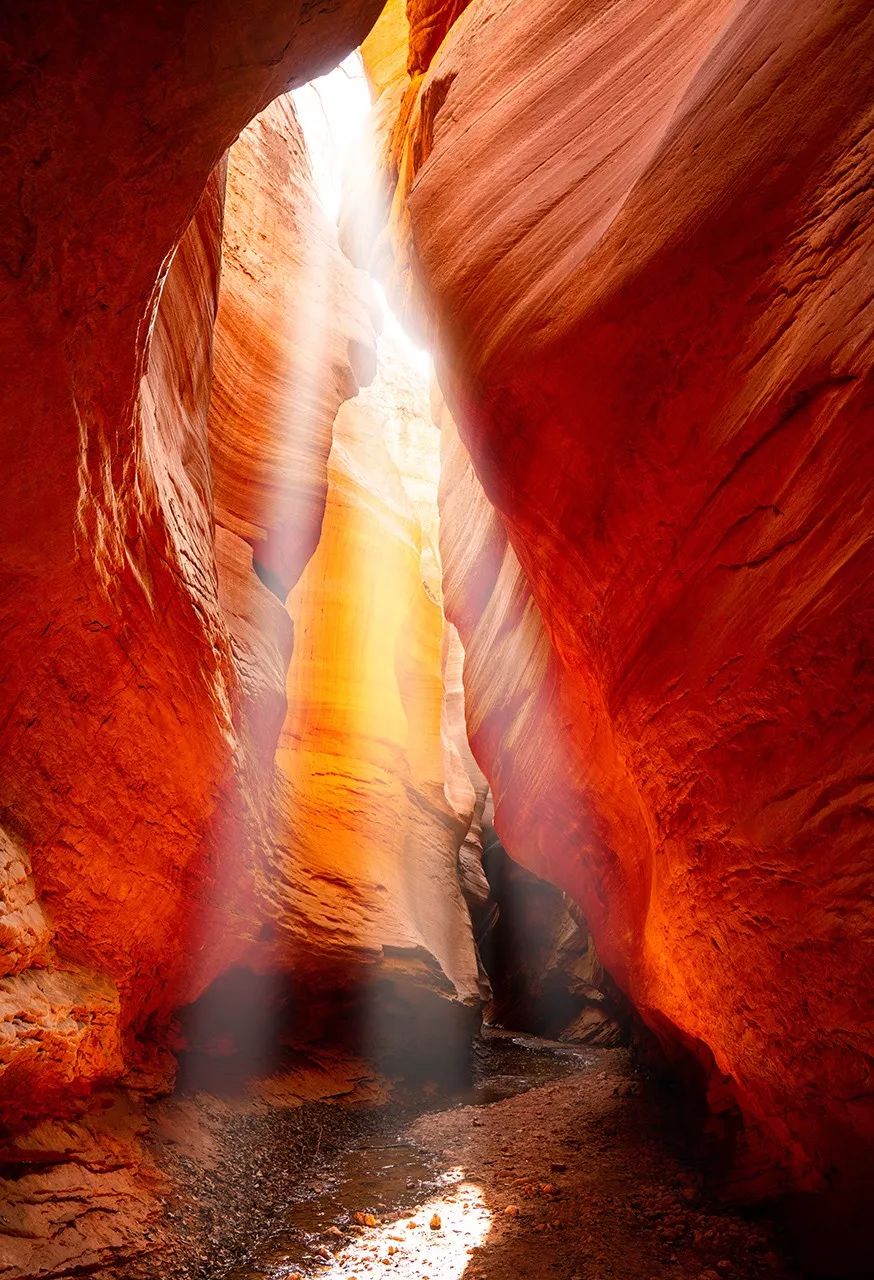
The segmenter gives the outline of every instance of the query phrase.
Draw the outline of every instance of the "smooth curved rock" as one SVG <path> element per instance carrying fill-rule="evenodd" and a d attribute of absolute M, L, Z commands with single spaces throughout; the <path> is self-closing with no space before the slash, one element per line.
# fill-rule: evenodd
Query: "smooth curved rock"
<path fill-rule="evenodd" d="M 215 332 L 215 364 L 210 414 L 209 449 L 213 465 L 216 522 L 251 543 L 260 573 L 282 601 L 297 579 L 318 542 L 326 491 L 326 469 L 333 421 L 341 403 L 374 377 L 376 301 L 370 298 L 368 282 L 339 251 L 336 233 L 318 202 L 305 145 L 289 94 L 274 103 L 248 126 L 229 153 L 222 261 L 222 286 Z"/>
<path fill-rule="evenodd" d="M 493 785 L 497 826 L 510 852 L 573 893 L 583 905 L 604 962 L 666 1045 L 688 1047 L 706 1066 L 716 1107 L 731 1099 L 746 1117 L 750 1188 L 848 1186 L 870 1160 L 874 1121 L 868 1099 L 871 1011 L 866 981 L 871 889 L 868 829 L 871 685 L 864 638 L 872 600 L 865 548 L 870 519 L 872 329 L 863 269 L 874 233 L 866 154 L 874 25 L 868 4 L 623 1 L 614 5 L 480 0 L 459 16 L 422 77 L 408 82 L 391 141 L 398 298 L 414 296 L 416 321 L 434 335 L 440 380 L 500 523 L 478 551 L 466 537 L 446 563 L 446 603 L 471 659 L 465 677 L 473 749 Z M 505 530 L 532 604 L 524 605 L 499 548 Z M 534 601 L 543 621 L 537 645 L 523 642 Z M 503 658 L 517 643 L 531 656 L 525 669 Z"/>
<path fill-rule="evenodd" d="M 332 63 L 365 32 L 378 4 L 352 0 L 326 14 L 260 0 L 243 12 L 227 3 L 161 7 L 47 1 L 4 8 L 0 29 L 6 59 L 0 224 L 4 504 L 0 518 L 0 579 L 4 628 L 0 803 L 32 861 L 37 898 L 51 919 L 58 964 L 94 969 L 119 987 L 121 1028 L 160 1024 L 237 942 L 233 930 L 201 967 L 197 912 L 215 882 L 215 814 L 238 839 L 257 779 L 240 753 L 241 687 L 218 593 L 206 431 L 221 224 L 220 159 L 241 128 L 276 94 Z M 166 1064 L 155 1063 L 156 1036 L 126 1035 L 126 1065 L 167 1080 Z"/>
<path fill-rule="evenodd" d="M 277 756 L 280 821 L 264 894 L 273 899 L 280 964 L 311 987 L 322 988 L 344 973 L 347 986 L 389 984 L 425 1034 L 430 1013 L 415 988 L 472 1005 L 479 1001 L 470 922 L 458 882 L 456 854 L 470 821 L 470 809 L 459 814 L 446 802 L 441 679 L 442 609 L 432 593 L 440 578 L 434 551 L 413 503 L 425 510 L 429 472 L 431 479 L 430 511 L 436 513 L 436 436 L 433 426 L 401 404 L 392 417 L 382 399 L 399 406 L 383 372 L 372 387 L 342 407 L 335 422 L 326 511 L 319 545 L 288 602 L 295 628 L 295 650 L 288 676 L 288 713 Z M 373 997 L 370 1018 L 380 1018 L 379 997 Z"/>

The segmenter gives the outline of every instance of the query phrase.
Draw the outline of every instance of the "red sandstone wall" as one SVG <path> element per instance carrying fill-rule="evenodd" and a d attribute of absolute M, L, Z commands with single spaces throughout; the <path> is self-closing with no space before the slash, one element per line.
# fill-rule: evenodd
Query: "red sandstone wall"
<path fill-rule="evenodd" d="M 6 7 L 0 19 L 5 75 L 0 224 L 4 503 L 0 517 L 0 604 L 3 631 L 0 748 L 0 814 L 16 855 L 9 863 L 10 893 L 33 884 L 38 906 L 13 923 L 12 977 L 0 979 L 3 1019 L 34 1033 L 4 1038 L 8 1114 L 54 1106 L 55 1083 L 67 1101 L 91 1083 L 121 1070 L 119 1030 L 158 1014 L 145 1040 L 127 1043 L 128 1064 L 150 1066 L 156 1027 L 190 985 L 204 981 L 214 957 L 196 971 L 197 912 L 214 878 L 217 811 L 234 838 L 245 825 L 251 772 L 237 737 L 242 690 L 215 569 L 206 422 L 220 229 L 219 177 L 202 193 L 224 151 L 251 116 L 289 83 L 334 62 L 363 32 L 377 5 L 354 1 L 303 23 L 301 4 L 142 6 L 46 2 Z M 197 218 L 172 256 L 196 208 Z M 45 1098 L 33 1072 L 44 1073 Z"/>
<path fill-rule="evenodd" d="M 378 52 L 378 86 L 400 103 L 389 145 L 397 295 L 442 350 L 439 378 L 496 516 L 483 515 L 478 539 L 470 508 L 446 492 L 446 604 L 468 650 L 465 683 L 474 750 L 494 789 L 497 827 L 512 854 L 570 890 L 582 902 L 602 959 L 667 1045 L 690 1045 L 708 1067 L 716 1108 L 735 1098 L 748 1122 L 747 1177 L 817 1188 L 864 1164 L 874 1127 L 866 1096 L 870 1062 L 870 635 L 871 303 L 870 89 L 874 24 L 868 4 L 637 0 L 600 3 L 479 0 L 459 17 L 420 78 L 385 53 L 405 25 L 395 5 L 365 46 Z M 525 644 L 532 610 L 543 621 L 538 650 Z M 510 666 L 506 650 L 519 644 L 530 659 Z M 510 581 L 503 541 L 519 561 Z M 567 747 L 550 749 L 558 725 Z"/>
<path fill-rule="evenodd" d="M 30 532 L 17 531 L 3 547 L 7 750 L 0 769 L 5 826 L 0 864 L 0 1067 L 3 1072 L 2 1118 L 17 1124 L 74 1107 L 95 1087 L 122 1076 L 141 1087 L 172 1081 L 175 1048 L 215 1031 L 192 1016 L 183 1035 L 169 1023 L 179 1007 L 195 1001 L 233 964 L 258 973 L 318 974 L 324 1000 L 374 981 L 390 989 L 383 1020 L 401 1023 L 424 993 L 437 994 L 440 1012 L 477 1002 L 470 923 L 461 898 L 454 859 L 471 813 L 445 800 L 434 492 L 420 510 L 416 447 L 368 450 L 368 434 L 413 432 L 412 413 L 387 427 L 394 400 L 355 408 L 348 450 L 352 474 L 336 464 L 330 533 L 303 606 L 294 605 L 305 644 L 292 678 L 294 704 L 278 771 L 274 760 L 285 713 L 293 625 L 284 601 L 321 537 L 328 461 L 337 411 L 375 371 L 375 314 L 367 280 L 341 254 L 335 232 L 318 206 L 305 147 L 289 98 L 280 97 L 251 123 L 214 168 L 192 218 L 166 265 L 147 266 L 201 160 L 186 131 L 180 156 L 161 88 L 146 77 L 138 112 L 155 96 L 153 165 L 120 152 L 113 179 L 127 190 L 126 217 L 145 220 L 135 242 L 117 220 L 111 259 L 102 276 L 105 209 L 90 210 L 91 286 L 100 302 L 80 308 L 74 290 L 86 290 L 64 253 L 98 174 L 43 193 L 37 257 L 54 234 L 60 246 L 53 267 L 22 263 L 21 305 L 41 308 L 41 340 L 59 361 L 38 386 L 19 388 L 30 415 L 4 514 L 31 501 Z M 128 31 L 140 43 L 172 50 L 174 74 L 194 77 L 177 106 L 203 143 L 222 136 L 234 108 L 233 81 L 199 61 L 197 44 L 172 18 L 165 32 Z M 111 99 L 121 14 L 103 32 L 84 23 L 81 79 Z M 337 33 L 313 31 L 298 64 L 273 63 L 263 83 L 251 68 L 237 110 L 340 47 Z M 306 761 L 332 755 L 335 771 L 359 771 L 366 794 L 338 780 L 327 808 Z M 209 56 L 232 59 L 269 40 L 268 14 Z M 338 747 L 333 729 L 356 679 L 357 732 Z M 20 20 L 24 86 L 42 29 Z M 135 275 L 148 294 L 114 294 L 110 270 Z M 357 541 L 371 565 L 351 576 L 341 554 Z M 13 377 L 38 367 L 20 332 Z M 58 318 L 48 295 L 69 277 L 69 306 Z M 49 62 L 59 84 L 77 84 L 59 51 Z M 209 71 L 226 97 L 210 116 Z M 75 416 L 76 444 L 65 463 L 60 451 Z M 71 144 L 82 141 L 74 101 L 68 119 Z M 46 104 L 45 135 L 62 128 Z M 383 614 L 370 609 L 368 591 L 383 595 Z M 344 13 L 349 32 L 366 6 Z M 150 182 L 172 186 L 162 203 Z M 342 625 L 318 623 L 333 608 Z M 272 1024 L 263 1033 L 277 1038 L 288 1029 Z"/>

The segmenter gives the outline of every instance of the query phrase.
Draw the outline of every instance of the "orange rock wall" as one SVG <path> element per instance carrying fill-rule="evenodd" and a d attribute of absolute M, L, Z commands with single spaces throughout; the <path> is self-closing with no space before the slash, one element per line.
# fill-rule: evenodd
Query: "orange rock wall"
<path fill-rule="evenodd" d="M 382 1032 L 391 1035 L 389 1008 L 399 1025 L 434 1008 L 422 994 L 437 994 L 439 1008 L 477 995 L 470 924 L 457 883 L 456 856 L 473 804 L 451 808 L 445 799 L 442 712 L 440 573 L 436 542 L 438 435 L 430 416 L 426 383 L 406 366 L 387 335 L 380 340 L 379 375 L 356 399 L 341 403 L 378 369 L 373 325 L 380 322 L 370 284 L 339 251 L 336 233 L 317 203 L 302 133 L 289 99 L 280 99 L 253 122 L 229 153 L 221 290 L 216 330 L 210 433 L 223 602 L 243 600 L 246 624 L 233 645 L 244 688 L 244 735 L 270 774 L 283 713 L 273 785 L 250 790 L 249 842 L 229 861 L 224 849 L 237 847 L 230 807 L 222 806 L 224 897 L 230 897 L 247 942 L 238 958 L 258 975 L 282 974 L 293 989 L 306 988 L 288 1034 L 306 1039 L 331 1032 L 332 1002 L 364 1000 L 371 985 L 390 990 Z M 280 644 L 265 663 L 264 642 L 279 625 L 278 610 L 294 633 L 294 654 L 286 679 Z M 235 547 L 237 576 L 228 578 L 224 544 Z M 227 937 L 227 925 L 212 917 L 206 936 Z M 281 599 L 292 588 L 285 613 L 267 587 Z"/>
<path fill-rule="evenodd" d="M 326 468 L 333 420 L 342 401 L 356 394 L 359 382 L 370 382 L 375 370 L 374 307 L 365 281 L 338 249 L 336 233 L 318 203 L 304 141 L 290 98 L 283 96 L 251 123 L 229 154 L 221 294 L 215 334 L 215 372 L 210 413 L 209 445 L 214 477 L 216 521 L 249 543 L 266 579 L 284 600 L 318 542 L 326 491 Z"/>
<path fill-rule="evenodd" d="M 205 434 L 219 247 L 221 172 L 207 182 L 236 133 L 279 91 L 332 63 L 364 33 L 378 6 L 361 0 L 300 22 L 303 6 L 199 4 L 163 9 L 45 0 L 37 5 L 5 7 L 0 22 L 4 67 L 0 209 L 3 505 L 0 521 L 0 608 L 3 628 L 0 805 L 5 832 L 19 853 L 6 866 L 1 937 L 15 936 L 2 985 L 4 1108 L 8 1119 L 55 1107 L 121 1070 L 121 1032 L 127 1066 L 154 1072 L 160 1023 L 221 957 L 201 955 L 198 914 L 214 883 L 219 823 L 231 839 L 250 829 L 252 774 L 241 711 L 245 695 L 217 579 Z"/>
<path fill-rule="evenodd" d="M 364 47 L 381 49 L 379 87 L 401 101 L 388 137 L 397 296 L 439 349 L 438 376 L 494 515 L 462 472 L 444 496 L 445 605 L 467 648 L 465 683 L 473 748 L 493 787 L 498 832 L 513 855 L 572 892 L 582 904 L 604 962 L 666 1045 L 690 1047 L 707 1069 L 715 1109 L 734 1099 L 747 1121 L 746 1175 L 760 1188 L 840 1186 L 869 1160 L 874 1121 L 866 1097 L 871 1054 L 869 792 L 870 619 L 871 313 L 864 266 L 874 232 L 867 149 L 874 25 L 868 4 L 636 0 L 601 3 L 479 0 L 465 8 L 420 77 L 386 55 L 396 5 Z"/>
<path fill-rule="evenodd" d="M 14 829 L 46 833 L 31 843 L 36 898 L 47 920 L 52 947 L 35 963 L 56 968 L 20 975 L 14 982 L 28 991 L 8 1014 L 46 1029 L 51 1051 L 44 1056 L 26 1054 L 26 1037 L 11 1035 L 4 1093 L 7 1113 L 20 1091 L 22 1107 L 51 1108 L 59 1104 L 50 1076 L 66 1058 L 62 1083 L 72 1099 L 83 1086 L 121 1073 L 119 1018 L 126 1027 L 179 998 L 176 986 L 202 942 L 191 909 L 203 896 L 209 873 L 198 857 L 218 794 L 230 773 L 234 670 L 216 592 L 209 469 L 205 437 L 212 327 L 218 286 L 222 183 L 219 173 L 211 181 L 168 273 L 152 336 L 147 367 L 134 410 L 139 449 L 123 464 L 118 495 L 111 498 L 113 521 L 98 513 L 94 490 L 110 481 L 98 466 L 91 484 L 84 459 L 77 513 L 79 573 L 70 572 L 76 593 L 67 612 L 54 600 L 58 650 L 45 649 L 46 665 L 22 670 L 17 714 L 33 707 L 33 720 L 17 755 L 6 759 L 7 804 Z M 150 570 L 114 559 L 125 524 L 141 519 L 148 529 Z M 155 1048 L 130 1043 L 129 1065 L 146 1065 Z M 19 800 L 17 768 L 29 763 L 33 781 Z M 45 680 L 54 681 L 53 715 L 47 715 Z M 166 653 L 175 653 L 172 693 Z M 143 529 L 131 534 L 133 553 L 139 548 Z M 24 727 L 15 716 L 7 728 Z"/>
<path fill-rule="evenodd" d="M 167 1086 L 175 1066 L 167 1046 L 192 1047 L 170 1020 L 235 966 L 320 988 L 323 1002 L 371 980 L 387 993 L 383 1031 L 431 993 L 447 1011 L 478 999 L 476 963 L 455 860 L 474 808 L 472 792 L 447 798 L 447 770 L 458 769 L 457 750 L 442 733 L 440 568 L 436 540 L 437 436 L 420 388 L 385 368 L 370 397 L 345 407 L 339 415 L 328 517 L 317 562 L 287 611 L 283 601 L 319 542 L 328 488 L 327 460 L 338 409 L 375 371 L 375 303 L 366 280 L 344 257 L 316 196 L 303 138 L 289 97 L 279 97 L 255 119 L 213 169 L 193 216 L 142 306 L 135 348 L 114 347 L 93 319 L 51 336 L 61 354 L 54 394 L 70 400 L 79 430 L 74 489 L 66 491 L 48 461 L 41 498 L 51 523 L 3 547 L 8 631 L 23 646 L 4 648 L 10 698 L 0 790 L 6 823 L 0 874 L 0 1054 L 4 1119 L 17 1125 L 75 1108 L 92 1089 L 120 1077 L 147 1088 Z M 31 474 L 44 466 L 37 446 L 64 440 L 63 417 L 57 403 L 28 443 Z M 95 47 L 82 75 L 108 74 L 111 52 Z M 208 1015 L 198 1008 L 184 1024 L 209 1043 Z M 74 536 L 66 554 L 56 540 L 66 502 Z M 138 381 L 126 408 L 120 349 Z M 135 246 L 143 267 L 152 243 L 144 233 Z M 301 645 L 290 676 L 293 616 Z M 29 575 L 13 563 L 17 547 L 29 561 Z M 367 7 L 348 7 L 351 31 Z M 69 217 L 77 216 L 75 183 L 68 192 Z M 108 282 L 95 278 L 96 296 L 111 296 Z"/>
<path fill-rule="evenodd" d="M 438 442 L 433 426 L 420 420 L 421 436 L 407 407 L 393 420 L 384 402 L 387 375 L 382 370 L 373 386 L 342 407 L 336 419 L 328 472 L 328 500 L 319 544 L 289 602 L 296 644 L 288 676 L 288 712 L 277 757 L 280 816 L 266 893 L 277 900 L 276 920 L 290 969 L 322 987 L 338 965 L 395 985 L 399 982 L 473 1004 L 478 997 L 470 920 L 459 887 L 455 855 L 470 823 L 473 795 L 459 813 L 446 799 L 447 745 L 440 734 L 444 694 L 441 679 L 442 610 L 439 599 L 439 568 L 417 507 L 427 511 L 425 475 L 436 467 Z M 429 506 L 436 515 L 436 476 Z M 407 1017 L 424 1012 L 414 1001 Z"/>
<path fill-rule="evenodd" d="M 323 1001 L 324 1022 L 307 1031 L 335 1039 L 349 1029 L 349 989 L 377 988 L 363 1048 L 377 1051 L 390 1032 L 424 1043 L 426 1070 L 435 1069 L 434 1045 L 461 1062 L 478 992 L 470 925 L 457 883 L 456 852 L 471 816 L 466 797 L 445 799 L 446 758 L 452 755 L 441 735 L 441 614 L 436 550 L 436 432 L 422 410 L 431 450 L 400 395 L 347 406 L 339 419 L 337 452 L 318 568 L 296 591 L 292 608 L 301 641 L 291 674 L 292 616 L 283 604 L 316 545 L 328 492 L 327 458 L 338 406 L 375 372 L 373 300 L 361 275 L 341 256 L 335 231 L 319 210 L 303 144 L 288 98 L 261 113 L 211 171 L 199 202 L 156 106 L 144 127 L 151 161 L 120 156 L 116 174 L 139 234 L 127 241 L 117 219 L 113 269 L 143 269 L 185 190 L 197 206 L 152 290 L 156 295 L 124 300 L 88 257 L 94 295 L 84 313 L 73 293 L 60 321 L 41 294 L 58 283 L 38 264 L 22 261 L 22 311 L 36 316 L 34 331 L 3 329 L 5 391 L 32 415 L 21 418 L 1 547 L 4 691 L 0 758 L 0 1117 L 11 1176 L 0 1184 L 4 1265 L 12 1277 L 120 1265 L 154 1242 L 164 1186 L 141 1141 L 144 1124 L 137 1091 L 131 1097 L 104 1088 L 118 1081 L 155 1090 L 170 1084 L 189 1026 L 207 1043 L 214 1031 L 199 999 L 232 971 Z M 193 88 L 181 89 L 177 109 L 204 147 L 229 141 L 257 103 L 288 80 L 340 55 L 342 34 L 362 29 L 369 6 L 346 4 L 333 29 L 321 14 L 302 53 L 293 40 L 295 12 L 276 20 L 292 43 L 273 46 L 266 5 L 247 34 L 200 14 L 209 55 L 166 17 L 167 48 L 224 96 L 217 120 L 198 112 Z M 114 80 L 117 27 L 83 28 L 83 77 L 97 119 Z M 20 30 L 22 64 L 53 43 L 36 18 Z M 68 248 L 46 197 L 39 235 Z M 166 87 L 146 85 L 136 111 L 151 104 L 166 109 Z M 58 52 L 44 74 L 68 86 L 70 70 Z M 313 1073 L 330 1093 L 332 1055 L 326 1049 Z M 71 460 L 53 456 L 64 449 L 71 411 L 78 434 Z M 68 100 L 65 120 L 78 144 L 80 103 Z M 91 194 L 69 181 L 65 215 Z M 233 97 L 225 69 L 237 65 L 247 90 Z M 265 1022 L 269 1060 L 281 1035 L 279 1021 Z M 88 244 L 100 241 L 101 217 L 94 216 Z"/>

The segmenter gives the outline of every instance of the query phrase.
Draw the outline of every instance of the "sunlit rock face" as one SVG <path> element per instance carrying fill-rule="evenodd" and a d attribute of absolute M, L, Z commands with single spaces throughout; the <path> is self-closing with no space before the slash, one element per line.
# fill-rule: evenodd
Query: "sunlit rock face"
<path fill-rule="evenodd" d="M 472 818 L 474 791 L 448 784 L 459 750 L 442 731 L 440 566 L 436 535 L 437 438 L 423 390 L 389 367 L 370 395 L 341 409 L 328 489 L 327 457 L 337 408 L 374 372 L 373 302 L 317 205 L 297 122 L 285 98 L 268 108 L 201 180 L 199 201 L 187 171 L 175 181 L 157 107 L 146 131 L 156 153 L 127 194 L 127 216 L 165 218 L 186 189 L 194 212 L 176 244 L 145 223 L 127 246 L 117 219 L 112 270 L 144 271 L 158 242 L 163 246 L 146 296 L 112 289 L 88 256 L 93 296 L 72 293 L 56 334 L 53 296 L 38 315 L 43 278 L 23 266 L 24 301 L 37 319 L 17 332 L 17 357 L 43 380 L 22 390 L 14 360 L 10 394 L 26 404 L 4 518 L 31 519 L 31 535 L 3 540 L 5 747 L 0 771 L 0 1122 L 12 1129 L 3 1152 L 14 1173 L 2 1183 L 10 1278 L 94 1269 L 145 1247 L 164 1187 L 142 1145 L 143 1113 L 108 1084 L 158 1091 L 172 1084 L 176 1051 L 212 1045 L 202 1009 L 230 991 L 315 991 L 325 1017 L 308 1032 L 328 1038 L 370 982 L 374 1012 L 356 1047 L 377 1051 L 393 1029 L 427 1052 L 437 1043 L 461 1062 L 480 996 L 471 930 L 456 871 L 456 852 Z M 184 57 L 226 94 L 217 121 L 180 90 L 186 147 L 199 127 L 203 148 L 231 141 L 253 105 L 298 67 L 268 43 L 230 43 L 205 22 L 210 55 Z M 314 46 L 331 62 L 362 25 L 368 5 L 347 5 L 337 19 L 310 18 Z M 259 1049 L 289 1029 L 248 1019 Z M 319 567 L 283 602 L 320 537 Z M 234 98 L 225 71 L 245 65 L 248 90 Z M 71 217 L 79 215 L 75 182 L 66 191 Z M 96 59 L 110 81 L 114 51 Z M 290 670 L 293 616 L 300 649 Z M 172 188 L 160 204 L 150 183 Z M 47 218 L 40 236 L 62 232 Z"/>
<path fill-rule="evenodd" d="M 344 256 L 316 196 L 304 141 L 290 98 L 278 100 L 246 130 L 229 154 L 209 441 L 214 473 L 220 598 L 232 628 L 235 663 L 243 682 L 240 735 L 245 753 L 271 775 L 282 716 L 286 717 L 272 784 L 243 791 L 243 840 L 233 804 L 220 806 L 220 888 L 203 936 L 224 938 L 223 956 L 239 962 L 184 1014 L 180 1046 L 198 1062 L 221 1046 L 237 1062 L 262 1057 L 355 1028 L 355 1048 L 369 1055 L 410 1044 L 412 1022 L 419 1019 L 421 1048 L 440 1040 L 449 1057 L 470 1029 L 478 994 L 471 928 L 457 880 L 456 855 L 475 806 L 471 789 L 447 802 L 447 776 L 461 765 L 442 730 L 440 566 L 437 539 L 438 433 L 431 418 L 427 374 L 410 364 L 399 335 L 389 330 L 380 341 L 379 377 L 353 401 L 340 406 L 376 368 L 373 327 L 377 298 Z M 246 943 L 230 955 L 222 908 Z M 283 610 L 279 603 L 315 550 L 314 556 Z M 294 656 L 287 674 L 293 623 Z"/>
<path fill-rule="evenodd" d="M 93 480 L 83 455 L 77 511 L 78 575 L 71 574 L 71 598 L 53 601 L 56 631 L 48 623 L 41 662 L 23 677 L 17 711 L 32 706 L 33 725 L 21 738 L 21 754 L 5 758 L 5 798 L 17 827 L 30 834 L 34 885 L 52 933 L 51 961 L 63 970 L 47 995 L 40 989 L 46 974 L 19 975 L 22 1007 L 11 1023 L 9 1079 L 19 1081 L 30 1111 L 56 1107 L 51 1061 L 68 1035 L 68 1090 L 121 1073 L 119 1013 L 126 1026 L 164 1006 L 201 941 L 183 927 L 202 897 L 208 874 L 198 854 L 230 759 L 233 666 L 216 594 L 205 425 L 221 224 L 221 178 L 210 183 L 168 272 L 134 416 L 138 448 L 121 466 L 110 513 L 99 513 L 96 490 L 110 482 L 98 449 Z M 53 1053 L 28 1052 L 27 991 L 34 999 L 34 1026 L 44 1026 Z M 71 961 L 101 972 L 100 980 L 73 980 L 67 969 Z M 130 523 L 131 553 L 140 563 L 116 560 Z M 132 1043 L 130 1065 L 144 1065 Z"/>
<path fill-rule="evenodd" d="M 215 366 L 210 413 L 210 453 L 213 464 L 216 522 L 249 542 L 264 579 L 283 600 L 318 542 L 326 490 L 326 467 L 333 421 L 340 404 L 374 376 L 375 364 L 373 318 L 366 280 L 339 251 L 336 234 L 317 200 L 304 140 L 289 95 L 277 100 L 246 129 L 229 154 L 220 302 L 215 333 Z"/>
<path fill-rule="evenodd" d="M 19 853 L 6 865 L 0 934 L 8 977 L 2 978 L 4 1107 L 13 1122 L 60 1107 L 127 1066 L 152 1082 L 169 1079 L 165 1061 L 154 1058 L 162 1020 L 238 942 L 233 929 L 208 952 L 201 951 L 222 823 L 235 838 L 247 833 L 251 772 L 241 739 L 243 684 L 217 579 L 206 425 L 221 232 L 222 154 L 253 115 L 288 84 L 332 63 L 364 33 L 378 5 L 351 0 L 299 25 L 303 5 L 259 2 L 240 12 L 208 3 L 156 11 L 109 4 L 101 16 L 60 0 L 31 9 L 14 5 L 1 19 L 10 90 L 3 98 L 2 258 L 5 265 L 1 313 L 4 497 L 0 527 L 3 633 L 0 799 L 6 831 Z"/>
<path fill-rule="evenodd" d="M 367 1014 L 374 1024 L 364 1035 L 415 1056 L 417 1038 L 450 1027 L 449 1001 L 478 1005 L 477 975 L 470 921 L 459 886 L 455 855 L 470 823 L 474 797 L 471 789 L 456 809 L 446 797 L 447 747 L 440 733 L 443 702 L 441 671 L 442 617 L 435 529 L 438 438 L 422 392 L 381 342 L 380 371 L 373 385 L 339 409 L 328 468 L 328 497 L 319 544 L 289 602 L 296 642 L 288 676 L 288 711 L 277 756 L 279 814 L 273 862 L 268 869 L 264 892 L 274 903 L 278 948 L 284 964 L 308 989 L 372 987 Z M 459 1048 L 451 1039 L 440 1046 L 448 1056 Z M 473 1026 L 456 1016 L 456 1034 Z M 444 1008 L 447 1021 L 434 1023 L 436 1009 Z"/>
<path fill-rule="evenodd" d="M 862 643 L 870 593 L 862 550 L 870 519 L 871 415 L 864 399 L 872 345 L 862 254 L 871 247 L 872 206 L 861 174 L 873 32 L 869 5 L 626 0 L 611 5 L 482 0 L 460 14 L 422 76 L 408 74 L 416 59 L 387 56 L 397 5 L 369 40 L 377 86 L 400 102 L 388 145 L 398 297 L 435 337 L 440 381 L 494 515 L 466 472 L 444 498 L 446 605 L 467 649 L 465 681 L 473 748 L 493 787 L 497 828 L 509 851 L 581 901 L 605 964 L 667 1047 L 691 1049 L 707 1070 L 714 1108 L 734 1100 L 747 1120 L 745 1172 L 756 1188 L 833 1186 L 865 1164 L 874 1127 L 868 1105 L 864 950 L 871 900 L 865 800 L 871 740 L 863 722 L 872 691 Z"/>

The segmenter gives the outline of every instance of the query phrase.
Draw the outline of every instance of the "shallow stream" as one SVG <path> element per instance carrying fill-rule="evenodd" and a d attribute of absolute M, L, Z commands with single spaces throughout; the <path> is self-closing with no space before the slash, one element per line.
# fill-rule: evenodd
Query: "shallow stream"
<path fill-rule="evenodd" d="M 227 1280 L 288 1280 L 292 1277 L 315 1278 L 333 1274 L 331 1247 L 340 1231 L 354 1230 L 355 1214 L 371 1214 L 378 1218 L 412 1212 L 454 1177 L 452 1171 L 439 1171 L 433 1156 L 404 1140 L 402 1135 L 416 1116 L 430 1110 L 491 1104 L 577 1072 L 592 1064 L 600 1056 L 597 1049 L 542 1040 L 531 1036 L 492 1031 L 475 1043 L 470 1084 L 450 1095 L 431 1096 L 416 1107 L 406 1107 L 398 1113 L 396 1124 L 387 1126 L 379 1135 L 361 1139 L 309 1181 L 306 1197 L 292 1202 L 247 1264 L 228 1273 Z"/>

